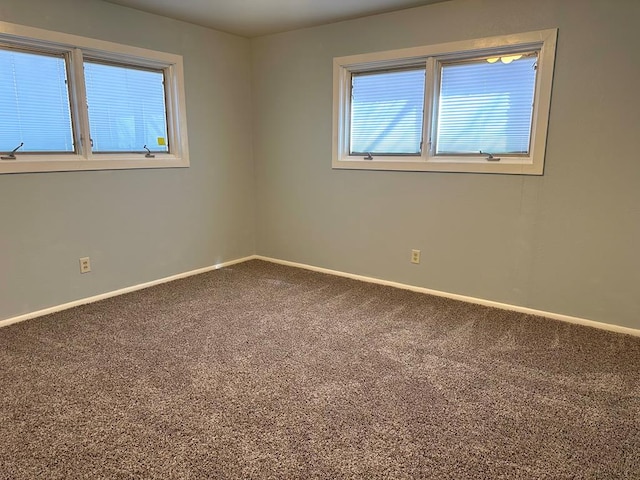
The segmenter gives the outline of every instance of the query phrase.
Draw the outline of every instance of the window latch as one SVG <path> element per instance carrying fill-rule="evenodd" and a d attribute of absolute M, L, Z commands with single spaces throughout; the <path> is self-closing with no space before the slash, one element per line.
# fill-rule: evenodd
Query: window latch
<path fill-rule="evenodd" d="M 16 157 L 15 152 L 19 149 L 24 145 L 24 142 L 23 142 L 5 156 L 0 157 L 1 160 L 16 160 Z"/>
<path fill-rule="evenodd" d="M 502 159 L 499 157 L 494 157 L 491 153 L 487 152 L 482 152 L 484 151 L 480 150 L 480 154 L 487 155 L 486 160 L 489 161 L 499 161 Z"/>
<path fill-rule="evenodd" d="M 145 158 L 155 158 L 155 155 L 151 154 L 151 152 L 149 148 L 147 148 L 147 145 L 144 145 L 143 149 L 147 150 L 147 153 L 145 154 Z"/>
<path fill-rule="evenodd" d="M 367 152 L 367 155 L 363 158 L 366 160 L 373 160 L 373 158 L 370 152 Z"/>

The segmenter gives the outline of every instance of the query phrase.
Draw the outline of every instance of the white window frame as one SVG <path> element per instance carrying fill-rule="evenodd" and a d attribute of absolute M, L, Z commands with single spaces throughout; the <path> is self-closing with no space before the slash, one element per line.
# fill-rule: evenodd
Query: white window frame
<path fill-rule="evenodd" d="M 183 65 L 182 56 L 110 42 L 3 22 L 0 22 L 0 43 L 22 48 L 65 54 L 68 68 L 69 93 L 75 152 L 62 154 L 48 153 L 27 153 L 15 152 L 15 159 L 0 161 L 0 174 L 7 173 L 93 170 L 189 167 L 189 159 Z M 83 66 L 85 56 L 90 60 L 100 60 L 127 66 L 160 70 L 164 72 L 167 126 L 169 153 L 153 151 L 153 157 L 148 157 L 143 153 L 92 153 Z M 0 152 L 4 156 L 9 152 Z"/>
<path fill-rule="evenodd" d="M 337 169 L 350 169 L 458 172 L 543 175 L 557 35 L 557 28 L 538 31 L 387 51 L 339 57 L 333 59 L 333 145 L 332 168 Z M 521 155 L 502 155 L 498 161 L 485 154 L 471 155 L 435 155 L 435 138 L 437 121 L 439 72 L 441 62 L 505 55 L 515 52 L 539 50 L 529 153 Z M 425 90 L 425 109 L 423 123 L 423 146 L 421 156 L 375 156 L 371 159 L 366 159 L 360 155 L 351 155 L 349 150 L 350 138 L 350 117 L 351 75 L 356 72 L 375 71 L 424 62 L 427 76 Z"/>

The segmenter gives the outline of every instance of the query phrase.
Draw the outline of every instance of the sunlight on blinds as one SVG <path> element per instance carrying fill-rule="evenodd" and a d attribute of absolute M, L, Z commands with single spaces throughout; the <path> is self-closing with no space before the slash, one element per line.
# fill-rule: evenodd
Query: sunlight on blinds
<path fill-rule="evenodd" d="M 442 65 L 439 105 L 436 154 L 448 154 L 490 152 L 494 154 L 525 153 L 529 152 L 535 84 L 537 56 L 526 56 L 506 63 L 484 59 L 468 63 L 446 64 Z"/>
<path fill-rule="evenodd" d="M 359 74 L 354 73 L 352 79 L 351 129 L 351 143 L 350 150 L 352 154 L 408 154 L 419 155 L 421 151 L 423 120 L 425 77 L 425 67 L 402 70 Z"/>

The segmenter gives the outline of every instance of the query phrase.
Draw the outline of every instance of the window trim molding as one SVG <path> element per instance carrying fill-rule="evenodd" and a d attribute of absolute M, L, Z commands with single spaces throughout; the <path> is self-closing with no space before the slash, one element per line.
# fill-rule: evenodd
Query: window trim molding
<path fill-rule="evenodd" d="M 16 152 L 16 160 L 0 160 L 0 174 L 12 173 L 93 170 L 190 167 L 189 155 L 184 80 L 183 59 L 181 55 L 168 53 L 101 40 L 0 21 L 0 43 L 33 49 L 67 54 L 69 80 L 72 85 L 68 92 L 72 117 L 73 132 L 76 152 L 65 154 L 36 153 L 22 154 Z M 83 56 L 93 59 L 101 59 L 128 65 L 165 70 L 165 83 L 167 130 L 170 153 L 154 152 L 155 158 L 147 158 L 141 153 L 92 153 L 89 141 L 83 140 L 90 138 L 88 112 L 86 108 L 86 91 L 84 81 Z"/>
<path fill-rule="evenodd" d="M 345 169 L 459 172 L 543 175 L 544 164 L 558 28 L 544 30 L 400 49 L 333 58 L 333 88 L 332 169 Z M 435 156 L 433 143 L 429 144 L 430 133 L 435 123 L 437 104 L 436 96 L 439 73 L 438 62 L 462 59 L 489 54 L 508 53 L 516 49 L 530 49 L 540 50 L 534 98 L 530 152 L 525 156 L 505 156 L 498 162 L 483 161 L 477 157 L 448 155 Z M 421 156 L 412 157 L 400 156 L 386 156 L 367 160 L 349 154 L 350 83 L 351 73 L 408 65 L 412 63 L 426 63 L 427 81 L 425 87 L 425 111 L 423 125 L 423 137 L 426 144 Z"/>

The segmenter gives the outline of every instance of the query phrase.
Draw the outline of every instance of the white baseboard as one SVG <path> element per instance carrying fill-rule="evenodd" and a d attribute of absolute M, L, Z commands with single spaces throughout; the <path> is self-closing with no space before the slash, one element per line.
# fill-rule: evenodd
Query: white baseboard
<path fill-rule="evenodd" d="M 145 283 L 136 285 L 36 311 L 0 321 L 0 328 L 12 324 L 86 304 L 94 302 L 176 280 L 222 268 L 255 259 L 266 261 L 273 263 L 299 268 L 377 284 L 443 297 L 486 306 L 554 319 L 562 321 L 640 337 L 640 329 L 636 329 L 550 312 L 451 293 L 390 281 L 294 262 L 258 255 L 252 255 L 241 258 L 171 276 Z"/>
<path fill-rule="evenodd" d="M 16 323 L 68 309 L 85 304 L 96 302 L 105 299 L 158 285 L 180 279 L 199 274 L 241 263 L 255 258 L 255 255 L 241 258 L 194 270 L 178 274 L 152 281 L 97 295 L 36 311 L 3 320 L 0 320 L 0 328 Z"/>
<path fill-rule="evenodd" d="M 287 266 L 295 267 L 372 283 L 448 298 L 481 305 L 533 315 L 540 316 L 575 324 L 636 336 L 640 336 L 640 329 L 635 329 L 561 314 L 487 300 L 420 287 L 353 274 L 309 265 L 262 256 L 254 254 L 253 258 Z"/>

